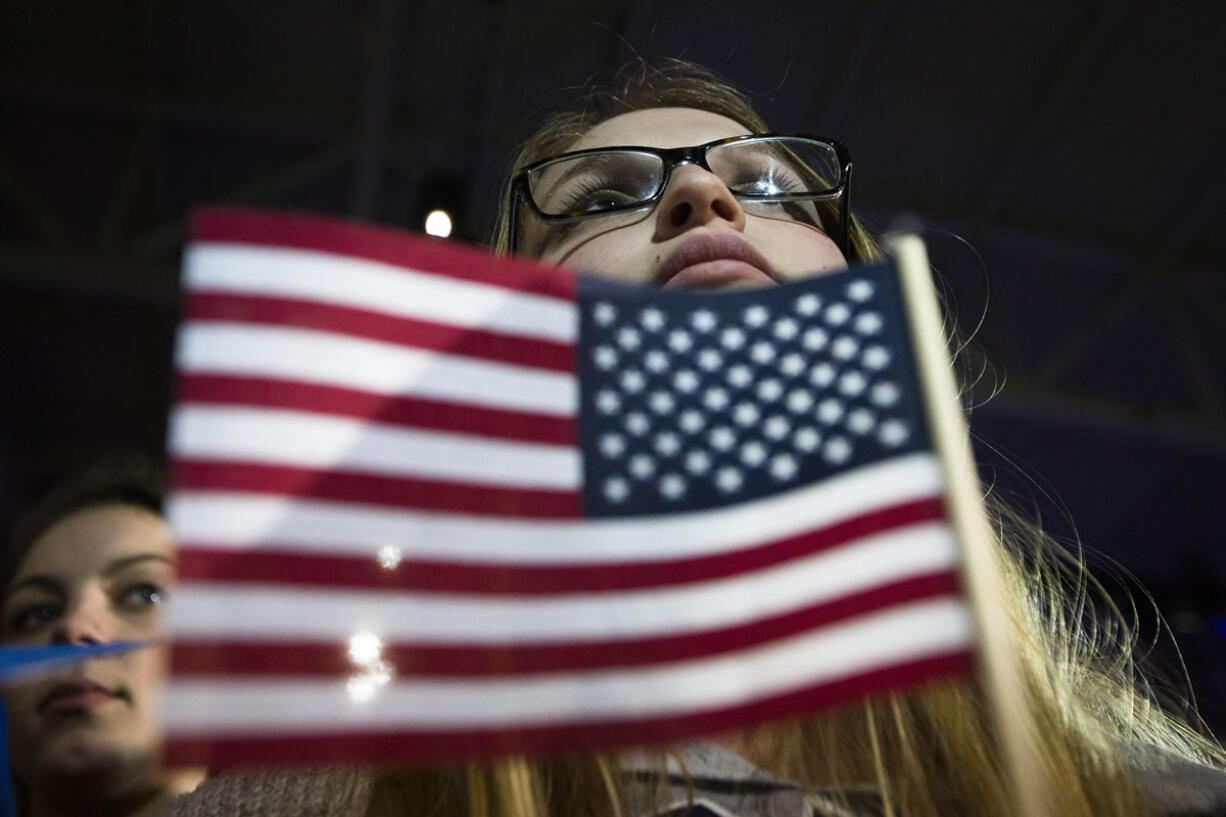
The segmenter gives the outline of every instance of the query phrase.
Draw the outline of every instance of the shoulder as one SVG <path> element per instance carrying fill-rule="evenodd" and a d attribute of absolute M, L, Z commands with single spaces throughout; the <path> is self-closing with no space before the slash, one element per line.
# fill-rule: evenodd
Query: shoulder
<path fill-rule="evenodd" d="M 206 780 L 192 792 L 176 797 L 162 817 L 360 817 L 365 814 L 371 786 L 370 774 L 348 769 L 302 770 L 226 774 Z"/>
<path fill-rule="evenodd" d="M 1150 752 L 1138 766 L 1142 786 L 1148 793 L 1157 813 L 1166 817 L 1226 817 L 1226 771 L 1164 753 Z"/>
<path fill-rule="evenodd" d="M 627 774 L 628 812 L 636 817 L 879 817 L 882 813 L 881 797 L 872 785 L 834 791 L 799 785 L 793 781 L 777 777 L 755 766 L 740 756 L 714 743 L 704 743 L 689 745 L 667 762 L 666 788 L 661 790 L 651 765 L 631 759 L 623 764 Z"/>
<path fill-rule="evenodd" d="M 884 813 L 879 793 L 871 785 L 834 792 L 799 786 L 792 782 L 773 777 L 736 755 L 713 744 L 698 744 L 683 751 L 684 774 L 675 765 L 671 768 L 669 802 L 636 811 L 643 817 L 678 817 L 691 794 L 699 817 L 870 817 Z M 1134 767 L 1141 785 L 1159 817 L 1226 817 L 1226 771 L 1149 747 L 1140 752 Z"/>

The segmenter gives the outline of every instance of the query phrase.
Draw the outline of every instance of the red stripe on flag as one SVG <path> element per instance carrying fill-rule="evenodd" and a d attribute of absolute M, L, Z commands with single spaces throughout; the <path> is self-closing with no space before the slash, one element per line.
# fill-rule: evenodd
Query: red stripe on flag
<path fill-rule="evenodd" d="M 174 484 L 177 491 L 226 491 L 286 495 L 290 497 L 337 501 L 439 511 L 510 517 L 555 518 L 578 518 L 581 513 L 581 498 L 579 492 L 542 489 L 517 489 L 404 477 L 298 468 L 243 461 L 210 461 L 179 459 L 174 462 Z M 290 579 L 281 573 L 282 568 L 277 571 L 279 581 Z"/>
<path fill-rule="evenodd" d="M 504 410 L 434 400 L 385 395 L 339 387 L 263 378 L 220 375 L 186 374 L 180 376 L 178 400 L 180 407 L 195 403 L 242 405 L 302 411 L 353 418 L 390 425 L 430 429 L 503 439 L 561 445 L 577 445 L 577 428 L 574 418 L 528 412 Z"/>
<path fill-rule="evenodd" d="M 442 324 L 330 303 L 238 293 L 197 292 L 189 299 L 185 320 L 198 321 L 221 321 L 298 328 L 338 333 L 397 345 L 486 360 L 564 372 L 574 372 L 573 346 L 568 344 Z"/>
<path fill-rule="evenodd" d="M 180 581 L 198 580 L 380 590 L 392 589 L 417 592 L 525 596 L 641 590 L 721 579 L 762 569 L 839 546 L 867 536 L 945 518 L 943 506 L 938 498 L 911 502 L 855 517 L 833 525 L 779 540 L 718 555 L 664 560 L 592 564 L 507 564 L 405 559 L 392 570 L 381 567 L 373 552 L 365 557 L 302 553 L 283 543 L 268 543 L 262 550 L 209 548 L 206 543 L 181 542 L 178 563 Z M 187 468 L 209 468 L 205 463 L 185 463 Z M 227 477 L 220 472 L 212 477 L 219 482 Z M 303 480 L 316 478 L 313 472 L 302 475 Z"/>
<path fill-rule="evenodd" d="M 444 242 L 360 223 L 300 213 L 273 213 L 235 208 L 210 208 L 196 211 L 192 218 L 192 239 L 196 242 L 228 242 L 325 252 L 382 263 L 569 301 L 575 301 L 576 279 L 572 273 L 556 268 L 545 268 L 536 262 L 494 257 L 482 250 L 455 242 Z M 411 267 L 404 262 L 412 258 Z"/>
<path fill-rule="evenodd" d="M 363 730 L 348 732 L 297 732 L 194 739 L 181 733 L 167 741 L 167 761 L 170 766 L 207 765 L 211 772 L 233 766 L 308 765 L 336 762 L 396 763 L 430 765 L 512 753 L 564 753 L 622 745 L 650 745 L 721 732 L 838 706 L 868 696 L 895 692 L 944 678 L 969 675 L 974 663 L 970 650 L 948 651 L 725 708 L 666 716 L 541 725 L 525 724 L 509 729 L 399 730 Z"/>
<path fill-rule="evenodd" d="M 538 673 L 589 671 L 636 667 L 712 657 L 771 642 L 914 601 L 958 596 L 959 582 L 953 570 L 906 579 L 797 610 L 737 626 L 677 635 L 570 643 L 524 643 L 506 647 L 483 644 L 385 644 L 379 657 L 394 666 L 396 678 L 517 676 Z M 172 647 L 172 666 L 177 680 L 201 676 L 349 677 L 360 670 L 349 661 L 345 642 L 213 641 L 179 638 Z"/>

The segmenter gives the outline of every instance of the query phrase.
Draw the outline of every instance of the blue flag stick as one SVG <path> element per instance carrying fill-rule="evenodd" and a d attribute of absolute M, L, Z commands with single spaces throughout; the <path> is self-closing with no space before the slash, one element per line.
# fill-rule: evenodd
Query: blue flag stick
<path fill-rule="evenodd" d="M 33 677 L 84 661 L 117 654 L 156 645 L 157 641 L 128 641 L 93 645 L 65 645 L 22 647 L 0 647 L 0 682 L 4 682 Z"/>

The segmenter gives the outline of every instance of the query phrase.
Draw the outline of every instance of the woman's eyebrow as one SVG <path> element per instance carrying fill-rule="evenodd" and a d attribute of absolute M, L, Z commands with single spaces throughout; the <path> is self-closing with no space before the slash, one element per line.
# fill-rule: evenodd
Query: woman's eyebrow
<path fill-rule="evenodd" d="M 120 572 L 134 564 L 150 560 L 160 561 L 172 567 L 177 565 L 176 560 L 163 554 L 150 552 L 138 554 L 117 559 L 108 564 L 102 574 L 108 577 Z"/>
<path fill-rule="evenodd" d="M 29 587 L 36 588 L 54 594 L 64 594 L 63 582 L 53 576 L 44 574 L 36 574 L 14 582 L 7 587 L 0 596 L 0 601 L 5 602 L 21 589 Z M 118 559 L 110 563 L 103 571 L 103 575 L 108 577 L 120 572 L 134 564 L 150 560 L 162 562 L 172 567 L 177 567 L 177 562 L 172 558 L 159 553 L 142 553 Z"/>
<path fill-rule="evenodd" d="M 64 594 L 63 582 L 49 575 L 36 574 L 11 583 L 3 592 L 0 601 L 5 603 L 20 590 L 29 587 L 37 588 L 51 594 Z"/>

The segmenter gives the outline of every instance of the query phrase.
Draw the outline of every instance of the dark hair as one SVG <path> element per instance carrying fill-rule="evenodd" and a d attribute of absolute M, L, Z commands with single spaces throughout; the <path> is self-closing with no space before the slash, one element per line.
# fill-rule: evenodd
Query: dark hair
<path fill-rule="evenodd" d="M 143 455 L 130 453 L 110 456 L 60 481 L 18 519 L 0 563 L 0 588 L 7 585 L 31 547 L 44 533 L 61 520 L 78 511 L 95 506 L 115 504 L 134 506 L 161 516 L 163 507 L 164 471 L 161 464 Z"/>

